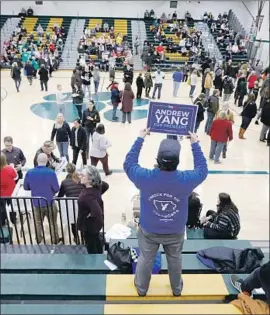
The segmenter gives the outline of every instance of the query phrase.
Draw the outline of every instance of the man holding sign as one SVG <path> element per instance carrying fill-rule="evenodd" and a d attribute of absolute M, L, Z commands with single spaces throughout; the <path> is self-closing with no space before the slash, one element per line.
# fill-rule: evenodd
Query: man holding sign
<path fill-rule="evenodd" d="M 150 102 L 148 114 L 147 127 L 151 129 L 151 132 L 163 133 L 168 134 L 178 135 L 182 136 L 189 135 L 189 132 L 194 132 L 197 114 L 198 109 L 198 105 L 182 105 L 167 103 L 154 102 Z"/>
<path fill-rule="evenodd" d="M 188 199 L 194 189 L 206 179 L 208 172 L 207 163 L 200 146 L 196 134 L 189 132 L 194 163 L 194 170 L 184 171 L 177 170 L 181 146 L 179 142 L 173 139 L 166 139 L 161 142 L 157 156 L 157 167 L 152 170 L 141 167 L 138 163 L 139 155 L 145 138 L 149 133 L 151 129 L 143 129 L 126 157 L 124 164 L 124 169 L 128 177 L 140 191 L 140 226 L 138 232 L 138 238 L 140 253 L 136 270 L 135 285 L 139 296 L 146 296 L 151 278 L 151 273 L 158 248 L 162 243 L 168 262 L 168 270 L 172 291 L 174 296 L 180 296 L 183 288 L 183 282 L 181 278 L 182 266 L 181 252 L 183 247 L 185 227 L 188 216 Z M 184 125 L 187 117 L 179 114 L 183 124 Z M 173 119 L 170 114 L 168 119 Z"/>

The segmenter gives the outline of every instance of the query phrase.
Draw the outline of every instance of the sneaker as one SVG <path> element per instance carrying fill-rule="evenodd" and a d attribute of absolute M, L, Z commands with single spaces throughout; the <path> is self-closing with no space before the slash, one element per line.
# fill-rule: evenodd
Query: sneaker
<path fill-rule="evenodd" d="M 222 156 L 224 160 L 226 157 L 226 153 L 222 153 L 224 154 Z"/>
<path fill-rule="evenodd" d="M 232 286 L 239 292 L 242 293 L 242 287 L 243 279 L 242 279 L 235 275 L 231 275 L 231 278 L 230 278 Z"/>

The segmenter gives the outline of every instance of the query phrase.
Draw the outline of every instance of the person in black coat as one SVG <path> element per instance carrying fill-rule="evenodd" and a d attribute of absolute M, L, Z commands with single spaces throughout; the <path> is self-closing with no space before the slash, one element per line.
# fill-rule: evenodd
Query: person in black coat
<path fill-rule="evenodd" d="M 97 123 L 101 122 L 100 121 L 100 116 L 95 106 L 94 101 L 90 101 L 87 109 L 84 110 L 82 120 L 82 125 L 85 129 L 87 136 L 87 147 L 86 152 L 87 150 L 87 157 L 89 153 L 89 151 L 90 134 L 92 138 L 94 132 L 96 128 Z"/>
<path fill-rule="evenodd" d="M 205 95 L 206 94 L 202 93 L 195 99 L 194 104 L 195 105 L 199 106 L 198 107 L 197 115 L 196 119 L 195 128 L 194 132 L 197 133 L 199 127 L 201 122 L 204 120 L 204 114 L 205 110 L 204 107 L 205 99 Z"/>
<path fill-rule="evenodd" d="M 246 76 L 244 73 L 238 80 L 237 82 L 237 86 L 235 92 L 235 106 L 238 98 L 238 107 L 239 107 L 243 106 L 243 102 L 244 98 L 247 93 L 247 85 Z"/>
<path fill-rule="evenodd" d="M 145 87 L 144 85 L 144 81 L 142 77 L 142 73 L 139 73 L 139 75 L 136 80 L 137 90 L 137 94 L 136 98 L 139 99 L 141 99 L 142 93 L 143 88 Z"/>
<path fill-rule="evenodd" d="M 77 225 L 83 236 L 87 250 L 88 254 L 103 254 L 103 241 L 100 236 L 100 232 L 103 228 L 104 231 L 104 207 L 102 198 L 102 194 L 106 192 L 109 188 L 108 184 L 102 181 L 98 170 L 93 166 L 88 166 L 83 169 L 81 176 L 81 182 L 85 187 L 80 194 L 78 200 L 78 216 Z"/>
<path fill-rule="evenodd" d="M 35 155 L 33 163 L 35 168 L 36 167 L 38 166 L 37 159 L 37 158 L 40 153 L 44 153 L 47 155 L 48 161 L 46 167 L 50 168 L 54 170 L 56 166 L 57 163 L 60 163 L 61 160 L 54 155 L 53 150 L 55 149 L 55 145 L 52 140 L 51 142 L 49 139 L 49 141 L 45 141 L 42 147 L 38 149 Z"/>
<path fill-rule="evenodd" d="M 133 81 L 133 77 L 134 75 L 133 70 L 129 67 L 131 66 L 127 66 L 124 70 L 124 77 L 123 82 L 126 83 L 130 83 L 132 86 Z"/>
<path fill-rule="evenodd" d="M 45 91 L 48 91 L 48 85 L 47 85 L 49 78 L 49 73 L 47 69 L 46 69 L 44 64 L 41 64 L 40 69 L 38 73 L 40 77 L 41 92 L 42 91 L 44 91 L 44 87 L 45 87 Z"/>
<path fill-rule="evenodd" d="M 85 129 L 81 126 L 81 122 L 79 118 L 74 121 L 74 127 L 72 128 L 71 135 L 71 144 L 70 142 L 73 152 L 73 159 L 72 164 L 76 165 L 79 153 L 81 153 L 83 164 L 84 165 L 88 164 L 87 163 L 86 150 L 87 146 L 87 137 Z"/>
<path fill-rule="evenodd" d="M 66 167 L 67 174 L 66 178 L 62 181 L 58 195 L 59 198 L 65 197 L 69 198 L 78 198 L 81 192 L 85 187 L 85 186 L 80 183 L 80 177 L 78 173 L 76 171 L 76 167 L 73 163 L 68 163 Z M 78 231 L 75 222 L 77 221 L 78 213 L 77 207 L 77 203 L 70 201 L 71 204 L 67 206 L 65 210 L 68 212 L 69 222 L 71 227 L 71 231 L 74 237 L 75 244 L 79 244 Z"/>
<path fill-rule="evenodd" d="M 80 120 L 82 120 L 82 107 L 83 103 L 84 95 L 83 91 L 81 87 L 78 87 L 76 91 L 72 95 L 73 100 L 73 104 L 76 106 Z"/>
<path fill-rule="evenodd" d="M 21 72 L 20 67 L 19 67 L 17 62 L 14 62 L 12 65 L 11 72 L 11 76 L 15 83 L 15 86 L 17 90 L 18 93 L 19 91 L 19 90 L 21 83 Z"/>
<path fill-rule="evenodd" d="M 31 61 L 28 61 L 25 66 L 24 68 L 26 76 L 27 76 L 28 81 L 31 87 L 32 84 L 33 78 L 33 76 L 35 72 L 34 67 L 32 65 Z"/>
<path fill-rule="evenodd" d="M 269 138 L 270 120 L 270 94 L 269 89 L 266 94 L 267 98 L 265 98 L 261 112 L 261 121 L 263 125 L 261 131 L 260 136 L 260 140 L 261 142 L 265 142 L 266 136 L 268 131 L 268 135 L 267 139 Z"/>
<path fill-rule="evenodd" d="M 242 123 L 240 127 L 239 136 L 240 139 L 245 139 L 244 136 L 244 134 L 250 124 L 252 120 L 256 115 L 257 111 L 257 106 L 255 102 L 255 96 L 254 94 L 250 94 L 248 97 L 248 100 L 244 103 L 244 107 L 242 113 L 241 112 L 242 119 Z"/>
<path fill-rule="evenodd" d="M 69 161 L 69 157 L 68 152 L 69 142 L 71 138 L 71 130 L 69 125 L 64 119 L 63 113 L 59 113 L 56 118 L 56 122 L 53 126 L 53 128 L 51 134 L 51 141 L 53 141 L 56 134 L 56 143 L 61 157 L 66 157 L 66 160 Z"/>
<path fill-rule="evenodd" d="M 215 78 L 213 82 L 213 83 L 215 87 L 216 90 L 217 88 L 220 92 L 220 97 L 222 97 L 222 89 L 223 85 L 222 74 L 222 70 L 223 69 L 219 68 L 215 71 Z"/>

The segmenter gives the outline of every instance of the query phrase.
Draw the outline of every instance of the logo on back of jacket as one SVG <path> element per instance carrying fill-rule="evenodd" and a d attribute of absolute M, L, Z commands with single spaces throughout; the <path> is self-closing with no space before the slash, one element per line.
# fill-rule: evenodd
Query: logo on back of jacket
<path fill-rule="evenodd" d="M 173 218 L 179 211 L 179 207 L 180 199 L 179 199 L 168 193 L 157 193 L 153 195 L 151 195 L 148 199 L 151 204 L 152 202 L 152 207 L 154 214 L 160 218 L 160 221 L 172 221 L 175 219 Z"/>

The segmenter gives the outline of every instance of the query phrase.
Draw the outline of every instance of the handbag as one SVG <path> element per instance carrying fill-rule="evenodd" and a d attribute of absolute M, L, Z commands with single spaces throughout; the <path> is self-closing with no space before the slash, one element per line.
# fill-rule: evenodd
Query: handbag
<path fill-rule="evenodd" d="M 128 274 L 132 274 L 132 264 L 131 251 L 129 247 L 125 248 L 124 249 L 124 244 L 121 242 L 117 242 L 110 247 L 107 254 L 107 260 L 111 262 L 117 266 L 121 273 Z"/>

